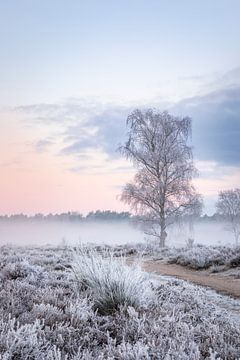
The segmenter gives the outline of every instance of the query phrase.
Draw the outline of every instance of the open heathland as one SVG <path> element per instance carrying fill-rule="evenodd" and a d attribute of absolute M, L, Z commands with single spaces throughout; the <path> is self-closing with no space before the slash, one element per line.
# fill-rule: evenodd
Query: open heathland
<path fill-rule="evenodd" d="M 110 250 L 99 253 L 95 250 L 81 249 L 77 251 L 67 247 L 16 248 L 4 246 L 1 250 L 0 261 L 0 360 L 18 359 L 45 360 L 109 359 L 135 360 L 148 359 L 236 359 L 240 358 L 240 318 L 231 311 L 225 310 L 209 297 L 207 290 L 180 280 L 151 275 L 141 271 L 137 263 L 129 267 L 122 256 L 115 257 Z M 226 296 L 224 301 L 229 301 Z"/>

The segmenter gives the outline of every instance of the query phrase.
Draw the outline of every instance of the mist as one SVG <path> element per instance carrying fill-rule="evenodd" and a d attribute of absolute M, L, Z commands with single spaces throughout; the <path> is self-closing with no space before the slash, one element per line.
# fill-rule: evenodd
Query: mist
<path fill-rule="evenodd" d="M 80 243 L 90 243 L 100 245 L 119 245 L 140 243 L 153 240 L 143 233 L 138 227 L 134 226 L 127 221 L 122 221 L 100 222 L 96 221 L 75 223 L 69 222 L 64 222 L 48 221 L 44 222 L 34 221 L 29 222 L 21 221 L 8 221 L 2 220 L 0 223 L 0 245 L 31 246 L 38 246 L 51 245 L 56 246 L 64 244 L 71 245 L 76 245 Z M 186 245 L 186 241 L 190 237 L 194 238 L 194 244 L 213 245 L 231 245 L 235 243 L 231 232 L 227 231 L 225 224 L 214 222 L 207 222 L 205 223 L 197 223 L 194 228 L 194 232 L 190 233 L 187 226 L 174 226 L 168 229 L 167 245 L 179 247 Z"/>
<path fill-rule="evenodd" d="M 219 245 L 223 246 L 224 245 L 234 245 L 235 241 L 232 233 L 228 229 L 226 223 L 215 222 L 215 221 L 211 222 L 205 221 L 207 222 L 197 222 L 194 226 L 193 232 L 189 231 L 189 229 L 187 225 L 180 226 L 176 225 L 170 228 L 169 229 L 168 234 L 167 245 L 172 246 L 180 247 L 185 245 L 188 238 L 194 238 L 194 244 L 208 245 L 212 245 L 214 246 Z"/>
<path fill-rule="evenodd" d="M 16 221 L 9 222 L 2 221 L 0 224 L 0 245 L 10 244 L 13 245 L 26 245 L 30 246 L 51 245 L 62 245 L 60 244 L 75 245 L 81 243 L 88 243 L 112 245 L 116 245 L 128 243 L 136 243 L 144 241 L 144 235 L 141 231 L 125 222 L 89 222 L 85 223 L 57 222 L 37 222 L 39 221 L 23 222 Z"/>

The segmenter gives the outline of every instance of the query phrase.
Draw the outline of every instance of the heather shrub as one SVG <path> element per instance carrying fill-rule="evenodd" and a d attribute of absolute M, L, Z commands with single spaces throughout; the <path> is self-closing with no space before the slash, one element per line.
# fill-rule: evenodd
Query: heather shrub
<path fill-rule="evenodd" d="M 2 320 L 0 323 L 0 348 L 3 355 L 2 359 L 11 360 L 19 359 L 34 360 L 38 360 L 42 359 L 41 355 L 46 349 L 48 345 L 44 340 L 43 323 L 37 320 L 32 324 L 21 325 L 14 319 L 9 318 L 9 319 L 5 324 Z"/>
<path fill-rule="evenodd" d="M 31 310 L 34 303 L 34 296 L 36 296 L 37 291 L 36 287 L 24 281 L 20 281 L 18 279 L 14 280 L 7 280 L 0 282 L 0 307 L 4 310 L 6 318 L 10 313 L 13 318 L 18 318 L 22 316 L 22 314 L 28 313 Z"/>
<path fill-rule="evenodd" d="M 232 268 L 239 267 L 240 267 L 240 250 L 236 253 L 238 254 L 234 254 L 229 260 L 227 264 L 228 266 Z"/>
<path fill-rule="evenodd" d="M 44 324 L 47 326 L 52 326 L 58 322 L 65 321 L 66 317 L 62 310 L 57 307 L 50 304 L 44 304 L 40 303 L 42 304 L 34 304 L 34 305 L 31 312 L 33 319 L 44 319 Z"/>
<path fill-rule="evenodd" d="M 32 269 L 26 261 L 20 261 L 22 262 L 11 263 L 7 264 L 2 270 L 1 272 L 1 276 L 6 278 L 9 279 L 14 280 L 18 278 L 23 278 L 27 277 L 32 270 Z"/>
<path fill-rule="evenodd" d="M 170 250 L 165 254 L 168 259 L 169 263 L 176 263 L 183 266 L 187 266 L 194 269 L 198 270 L 202 269 L 206 269 L 212 266 L 221 266 L 221 265 L 233 267 L 235 266 L 239 266 L 240 251 L 240 247 L 236 248 L 227 247 L 223 246 L 196 246 L 190 249 L 185 248 Z"/>
<path fill-rule="evenodd" d="M 75 327 L 79 327 L 81 324 L 86 323 L 92 318 L 94 317 L 93 304 L 86 298 L 85 297 L 81 298 L 78 297 L 77 299 L 71 299 L 68 303 L 65 309 L 65 313 L 68 318 L 71 325 Z"/>

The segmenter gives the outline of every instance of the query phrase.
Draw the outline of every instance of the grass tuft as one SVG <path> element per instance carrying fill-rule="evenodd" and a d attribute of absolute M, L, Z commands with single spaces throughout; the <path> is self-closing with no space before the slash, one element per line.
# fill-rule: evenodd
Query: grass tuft
<path fill-rule="evenodd" d="M 126 258 L 122 257 L 114 258 L 114 254 L 108 251 L 101 254 L 94 250 L 87 250 L 83 248 L 79 248 L 75 254 L 72 268 L 79 283 L 81 288 L 85 288 L 91 292 L 95 306 L 99 311 L 99 312 L 104 314 L 113 312 L 120 309 L 122 307 L 130 306 L 136 308 L 147 304 L 153 296 L 153 291 L 149 280 L 149 276 L 140 269 L 139 266 L 134 265 L 130 267 L 126 265 Z"/>

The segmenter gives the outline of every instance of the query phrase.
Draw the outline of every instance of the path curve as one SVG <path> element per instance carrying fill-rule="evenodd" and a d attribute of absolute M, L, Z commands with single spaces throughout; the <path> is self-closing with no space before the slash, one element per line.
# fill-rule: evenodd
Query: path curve
<path fill-rule="evenodd" d="M 240 279 L 235 279 L 217 274 L 209 274 L 205 272 L 201 271 L 194 270 L 175 264 L 169 264 L 165 262 L 156 260 L 146 260 L 142 259 L 142 267 L 145 271 L 163 275 L 171 276 L 194 283 L 195 284 L 210 288 L 222 294 L 228 295 L 240 299 Z"/>

